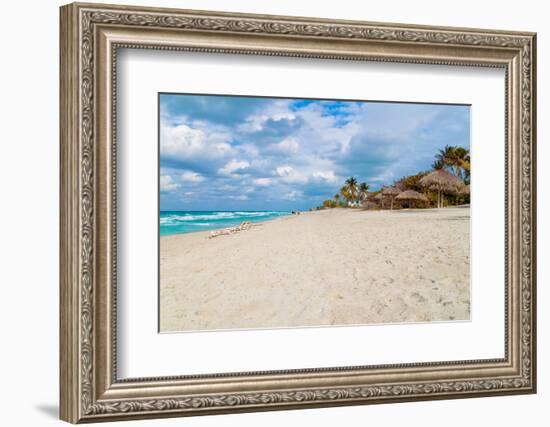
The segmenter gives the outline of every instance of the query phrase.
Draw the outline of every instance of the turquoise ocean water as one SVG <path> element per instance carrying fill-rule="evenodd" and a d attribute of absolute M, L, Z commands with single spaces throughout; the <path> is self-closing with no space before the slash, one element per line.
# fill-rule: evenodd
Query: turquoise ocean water
<path fill-rule="evenodd" d="M 291 212 L 273 211 L 161 211 L 159 220 L 160 224 L 160 235 L 168 235 L 210 230 L 223 228 L 238 225 L 245 221 L 260 222 L 288 215 Z"/>

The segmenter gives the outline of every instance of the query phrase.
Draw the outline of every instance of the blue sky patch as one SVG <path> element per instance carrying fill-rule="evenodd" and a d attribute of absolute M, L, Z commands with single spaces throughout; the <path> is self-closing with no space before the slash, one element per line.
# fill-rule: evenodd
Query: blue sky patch
<path fill-rule="evenodd" d="M 470 148 L 470 106 L 455 105 L 338 101 L 204 95 L 160 94 L 160 210 L 304 210 L 318 205 L 335 194 L 349 175 L 366 182 L 374 189 L 390 184 L 401 177 L 429 169 L 438 150 L 449 144 Z"/>

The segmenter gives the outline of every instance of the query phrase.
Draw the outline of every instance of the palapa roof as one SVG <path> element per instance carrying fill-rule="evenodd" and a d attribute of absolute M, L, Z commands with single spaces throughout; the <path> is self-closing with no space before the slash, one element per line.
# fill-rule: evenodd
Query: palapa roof
<path fill-rule="evenodd" d="M 384 189 L 381 194 L 384 196 L 396 196 L 401 193 L 401 192 L 402 191 L 395 187 L 389 187 L 385 189 Z"/>
<path fill-rule="evenodd" d="M 424 187 L 434 190 L 451 191 L 458 191 L 465 186 L 462 180 L 448 171 L 444 169 L 438 169 L 428 174 L 419 181 L 419 184 Z"/>
<path fill-rule="evenodd" d="M 426 202 L 428 202 L 428 198 L 423 194 L 420 193 L 413 190 L 408 190 L 401 192 L 396 198 L 396 200 L 418 200 Z"/>
<path fill-rule="evenodd" d="M 382 193 L 378 193 L 375 197 L 374 195 L 374 199 L 377 200 L 382 200 L 383 198 L 384 197 Z"/>
<path fill-rule="evenodd" d="M 470 185 L 464 185 L 463 187 L 459 189 L 459 193 L 462 194 L 470 194 Z"/>

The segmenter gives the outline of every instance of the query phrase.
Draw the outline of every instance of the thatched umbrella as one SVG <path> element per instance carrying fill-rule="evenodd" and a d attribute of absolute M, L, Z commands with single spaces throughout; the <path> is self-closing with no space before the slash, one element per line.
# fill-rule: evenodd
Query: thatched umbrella
<path fill-rule="evenodd" d="M 382 193 L 380 191 L 377 195 L 370 199 L 374 199 L 378 204 L 379 202 L 382 208 L 384 207 L 383 205 L 384 197 Z"/>
<path fill-rule="evenodd" d="M 468 195 L 470 194 L 470 185 L 465 185 L 461 187 L 458 192 L 459 194 Z"/>
<path fill-rule="evenodd" d="M 469 200 L 470 194 L 470 185 L 464 185 L 458 190 L 458 194 L 460 195 L 459 199 L 461 203 L 465 203 L 467 199 L 468 200 Z"/>
<path fill-rule="evenodd" d="M 442 192 L 457 192 L 465 185 L 461 179 L 444 169 L 437 169 L 420 179 L 419 184 L 424 187 L 438 192 L 438 208 L 442 207 Z"/>
<path fill-rule="evenodd" d="M 392 211 L 393 207 L 393 202 L 395 197 L 401 193 L 401 192 L 402 191 L 395 187 L 389 187 L 385 189 L 384 189 L 381 194 L 386 197 L 390 197 L 391 202 L 390 203 L 390 208 Z"/>
<path fill-rule="evenodd" d="M 413 190 L 406 190 L 402 192 L 396 197 L 396 200 L 413 202 L 418 201 L 427 202 L 429 201 L 427 197 L 423 194 L 420 193 Z"/>

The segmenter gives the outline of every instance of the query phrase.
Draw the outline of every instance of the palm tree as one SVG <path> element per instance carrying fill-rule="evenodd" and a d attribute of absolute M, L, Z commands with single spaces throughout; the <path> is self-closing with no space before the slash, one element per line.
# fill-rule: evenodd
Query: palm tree
<path fill-rule="evenodd" d="M 456 176 L 463 178 L 467 170 L 469 173 L 470 161 L 470 157 L 469 150 L 459 146 L 455 146 L 453 151 L 452 166 L 454 170 Z"/>
<path fill-rule="evenodd" d="M 453 165 L 455 157 L 455 146 L 445 145 L 445 147 L 439 150 L 435 157 L 434 165 L 441 166 L 434 169 L 441 169 L 450 167 Z"/>
<path fill-rule="evenodd" d="M 367 196 L 367 191 L 368 193 L 369 186 L 367 183 L 363 182 L 359 184 L 359 200 L 361 201 L 366 200 Z"/>
<path fill-rule="evenodd" d="M 470 173 L 470 155 L 469 150 L 459 146 L 455 148 L 455 155 L 454 159 L 455 163 L 455 175 L 459 176 L 469 183 Z"/>
<path fill-rule="evenodd" d="M 446 145 L 444 148 L 439 150 L 435 157 L 435 160 L 433 164 L 433 169 L 442 169 L 446 167 L 450 169 L 457 177 L 464 178 L 469 178 L 470 166 L 470 154 L 468 149 L 458 146 L 452 146 Z"/>
<path fill-rule="evenodd" d="M 348 194 L 349 192 L 350 199 L 351 201 L 355 201 L 357 200 L 358 192 L 358 188 L 357 186 L 358 182 L 356 178 L 352 177 L 349 177 L 345 182 L 345 186 L 347 189 Z"/>
<path fill-rule="evenodd" d="M 323 208 L 330 208 L 334 207 L 334 201 L 329 199 L 323 201 Z"/>
<path fill-rule="evenodd" d="M 443 161 L 440 160 L 436 158 L 432 164 L 432 168 L 435 170 L 439 170 L 444 168 L 445 165 L 444 165 Z"/>
<path fill-rule="evenodd" d="M 348 201 L 352 200 L 351 199 L 351 196 L 349 192 L 348 186 L 346 185 L 345 185 L 340 188 L 340 193 L 342 197 Z"/>
<path fill-rule="evenodd" d="M 339 195 L 338 193 L 334 195 L 334 200 L 337 206 L 340 206 L 340 193 Z"/>
<path fill-rule="evenodd" d="M 468 155 L 467 159 L 464 163 L 463 167 L 464 171 L 464 181 L 466 185 L 470 185 L 470 156 Z"/>

